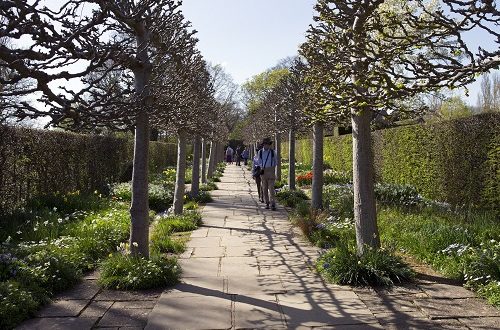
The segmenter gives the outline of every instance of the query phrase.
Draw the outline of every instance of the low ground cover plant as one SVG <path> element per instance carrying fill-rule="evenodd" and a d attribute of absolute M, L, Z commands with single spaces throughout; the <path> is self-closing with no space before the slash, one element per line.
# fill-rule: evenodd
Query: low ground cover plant
<path fill-rule="evenodd" d="M 157 212 L 161 212 L 166 210 L 172 205 L 173 201 L 173 196 L 174 190 L 171 189 L 161 184 L 149 184 L 148 188 L 149 198 L 149 205 L 151 209 Z M 122 183 L 116 184 L 111 186 L 111 192 L 112 196 L 120 200 L 125 201 L 131 201 L 132 194 L 131 189 L 132 189 L 130 181 L 129 183 Z"/>
<path fill-rule="evenodd" d="M 382 260 L 391 260 L 395 253 L 409 254 L 429 264 L 446 276 L 463 282 L 465 286 L 475 291 L 494 305 L 500 306 L 500 226 L 493 212 L 455 208 L 447 204 L 425 199 L 412 187 L 389 184 L 377 184 L 376 195 L 379 207 L 378 222 L 382 243 L 393 248 L 382 253 L 392 253 L 391 259 L 387 256 L 376 256 Z M 299 225 L 311 242 L 330 251 L 321 259 L 322 264 L 318 264 L 318 269 L 325 273 L 326 277 L 336 281 L 363 282 L 355 280 L 358 276 L 369 278 L 364 267 L 367 260 L 357 260 L 358 266 L 347 261 L 355 260 L 354 248 L 350 250 L 345 247 L 355 243 L 352 188 L 350 184 L 324 186 L 324 204 L 327 214 L 313 214 L 307 208 L 307 204 L 299 204 L 292 216 L 292 220 Z M 375 280 L 372 284 L 391 283 L 384 280 Z M 355 276 L 354 270 L 362 272 Z M 344 275 L 337 273 L 341 269 Z M 337 262 L 344 258 L 344 263 Z M 401 265 L 395 260 L 394 265 Z"/>
<path fill-rule="evenodd" d="M 45 221 L 44 213 L 36 216 L 39 223 L 30 229 L 38 235 L 43 232 L 46 237 L 36 236 L 37 240 L 6 240 L 0 247 L 0 299 L 2 303 L 0 309 L 0 328 L 11 328 L 30 315 L 41 305 L 47 302 L 52 295 L 71 286 L 76 283 L 84 272 L 96 267 L 98 262 L 116 248 L 119 243 L 128 237 L 130 220 L 127 205 L 115 202 L 110 204 L 108 208 L 97 211 L 77 211 L 68 216 L 67 221 L 63 215 L 54 222 L 48 221 L 53 218 L 53 214 Z M 58 237 L 54 237 L 55 230 L 45 229 L 43 227 L 57 227 L 57 233 Z M 34 237 L 28 233 L 25 237 Z"/>

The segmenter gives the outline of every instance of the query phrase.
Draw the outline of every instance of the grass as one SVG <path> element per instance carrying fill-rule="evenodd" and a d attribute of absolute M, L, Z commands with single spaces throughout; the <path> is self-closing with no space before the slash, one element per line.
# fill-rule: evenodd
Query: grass
<path fill-rule="evenodd" d="M 297 203 L 291 218 L 294 223 L 299 226 L 313 244 L 329 250 L 318 266 L 327 278 L 338 283 L 360 284 L 367 283 L 379 285 L 394 282 L 386 267 L 384 261 L 394 266 L 396 274 L 403 272 L 404 268 L 394 253 L 408 254 L 428 264 L 446 276 L 463 282 L 465 286 L 475 291 L 494 305 L 500 306 L 500 227 L 495 214 L 476 210 L 455 210 L 446 204 L 424 199 L 411 187 L 385 184 L 376 186 L 376 194 L 379 205 L 378 222 L 382 245 L 392 247 L 379 256 L 371 254 L 369 259 L 358 258 L 354 248 L 345 248 L 355 244 L 352 185 L 348 184 L 333 184 L 324 186 L 324 204 L 328 213 L 312 213 L 306 201 Z M 282 202 L 286 203 L 295 197 L 285 194 Z M 382 275 L 379 279 L 375 277 L 377 273 Z M 401 279 L 408 278 L 401 273 Z"/>
<path fill-rule="evenodd" d="M 154 184 L 150 183 L 148 192 L 149 196 L 149 207 L 153 210 L 157 212 L 161 212 L 166 210 L 172 205 L 173 201 L 173 190 L 161 184 Z M 130 202 L 132 197 L 132 187 L 130 182 L 128 183 L 122 183 L 113 185 L 111 189 L 112 196 L 122 201 Z"/>

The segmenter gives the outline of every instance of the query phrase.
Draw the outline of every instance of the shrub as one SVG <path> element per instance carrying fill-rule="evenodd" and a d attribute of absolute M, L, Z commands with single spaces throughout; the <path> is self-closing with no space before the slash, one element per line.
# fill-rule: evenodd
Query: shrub
<path fill-rule="evenodd" d="M 205 184 L 202 184 L 200 187 L 200 191 L 208 191 L 217 190 L 218 188 L 214 181 L 209 181 Z"/>
<path fill-rule="evenodd" d="M 208 191 L 200 190 L 197 196 L 193 196 L 191 192 L 187 192 L 186 195 L 186 201 L 194 201 L 201 204 L 205 204 L 213 201 L 213 199 Z"/>
<path fill-rule="evenodd" d="M 334 216 L 330 216 L 323 218 L 321 222 L 317 224 L 315 229 L 312 233 L 310 239 L 313 243 L 319 247 L 328 249 L 337 246 L 341 242 L 346 240 L 349 241 L 355 241 L 354 220 L 349 218 L 341 219 Z"/>
<path fill-rule="evenodd" d="M 281 189 L 276 195 L 276 197 L 279 201 L 282 204 L 289 207 L 294 207 L 301 203 L 303 201 L 308 199 L 307 195 L 301 190 L 300 190 Z"/>
<path fill-rule="evenodd" d="M 377 286 L 390 286 L 395 283 L 399 283 L 411 280 L 414 275 L 410 267 L 403 262 L 401 258 L 395 255 L 390 251 L 383 249 L 366 249 L 366 252 L 360 257 L 356 252 L 356 247 L 349 246 L 347 242 L 343 242 L 338 247 L 328 251 L 318 260 L 317 265 L 318 270 L 324 275 L 327 280 L 337 284 L 345 285 L 360 286 L 372 285 Z"/>
<path fill-rule="evenodd" d="M 173 285 L 177 283 L 179 279 L 181 271 L 177 264 L 177 259 L 154 255 L 149 259 L 116 253 L 105 260 L 101 265 L 101 272 L 99 282 L 105 288 L 121 290 L 135 290 L 148 289 Z"/>

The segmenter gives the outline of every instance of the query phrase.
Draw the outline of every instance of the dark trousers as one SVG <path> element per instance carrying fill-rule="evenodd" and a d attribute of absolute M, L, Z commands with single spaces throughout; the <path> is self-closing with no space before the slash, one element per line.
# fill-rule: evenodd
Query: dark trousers
<path fill-rule="evenodd" d="M 259 200 L 263 200 L 263 195 L 262 191 L 261 178 L 262 177 L 259 176 L 255 177 L 255 179 L 257 187 Z"/>

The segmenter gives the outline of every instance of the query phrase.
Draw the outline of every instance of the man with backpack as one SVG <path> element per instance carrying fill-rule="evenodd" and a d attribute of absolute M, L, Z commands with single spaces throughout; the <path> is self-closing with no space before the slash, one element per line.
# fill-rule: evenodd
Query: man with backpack
<path fill-rule="evenodd" d="M 259 160 L 261 167 L 261 176 L 262 186 L 264 198 L 266 205 L 266 209 L 269 209 L 271 204 L 271 210 L 276 210 L 275 193 L 274 187 L 276 178 L 275 173 L 275 169 L 277 164 L 276 157 L 276 153 L 272 148 L 271 150 L 272 140 L 269 138 L 265 138 L 262 143 L 264 147 L 258 153 Z"/>

